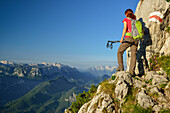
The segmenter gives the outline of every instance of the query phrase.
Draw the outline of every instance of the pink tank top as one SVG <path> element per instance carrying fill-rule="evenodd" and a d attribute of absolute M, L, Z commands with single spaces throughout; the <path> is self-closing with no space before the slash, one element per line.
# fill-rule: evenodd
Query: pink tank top
<path fill-rule="evenodd" d="M 127 31 L 125 31 L 131 33 L 131 20 L 127 18 L 126 18 L 122 21 L 123 23 L 126 22 L 127 24 Z M 131 36 L 125 36 L 125 38 L 129 38 Z"/>

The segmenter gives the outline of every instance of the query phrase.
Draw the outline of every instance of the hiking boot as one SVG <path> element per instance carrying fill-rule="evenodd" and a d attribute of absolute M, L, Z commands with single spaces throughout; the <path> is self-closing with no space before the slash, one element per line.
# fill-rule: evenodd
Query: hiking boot
<path fill-rule="evenodd" d="M 137 76 L 136 75 L 135 73 L 131 74 L 133 73 L 127 72 L 133 77 Z"/>
<path fill-rule="evenodd" d="M 145 74 L 139 74 L 137 76 L 141 77 Z"/>
<path fill-rule="evenodd" d="M 124 71 L 124 69 L 122 68 L 117 68 L 116 71 Z"/>

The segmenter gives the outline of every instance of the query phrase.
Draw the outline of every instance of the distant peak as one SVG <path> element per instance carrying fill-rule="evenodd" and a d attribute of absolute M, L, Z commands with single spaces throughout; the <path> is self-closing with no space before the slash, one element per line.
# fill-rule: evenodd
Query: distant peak
<path fill-rule="evenodd" d="M 0 61 L 0 63 L 7 65 L 14 65 L 15 63 L 14 62 L 5 60 L 6 61 Z"/>

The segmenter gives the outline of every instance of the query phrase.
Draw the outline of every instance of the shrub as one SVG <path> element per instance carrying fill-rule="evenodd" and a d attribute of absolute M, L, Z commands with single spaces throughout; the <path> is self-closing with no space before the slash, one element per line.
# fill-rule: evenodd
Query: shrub
<path fill-rule="evenodd" d="M 159 65 L 159 66 L 163 68 L 163 69 L 167 74 L 168 78 L 170 78 L 170 55 L 166 56 L 162 56 L 158 58 L 158 62 L 160 62 Z"/>
<path fill-rule="evenodd" d="M 92 99 L 94 95 L 97 90 L 97 87 L 96 86 L 92 84 L 91 87 L 91 89 L 87 92 L 83 91 L 83 93 L 79 93 L 77 97 L 76 95 L 76 102 L 73 102 L 71 106 L 71 109 L 73 113 L 77 113 L 81 107 L 83 105 L 89 101 L 90 101 L 91 97 Z"/>
<path fill-rule="evenodd" d="M 170 27 L 168 27 L 166 31 L 166 32 L 170 33 Z M 169 1 L 170 3 L 170 0 Z"/>
<path fill-rule="evenodd" d="M 158 70 L 159 68 L 163 68 L 163 69 L 167 74 L 168 78 L 170 78 L 170 55 L 158 57 L 160 55 L 158 54 L 154 55 L 149 59 L 150 64 L 150 68 L 148 69 L 153 70 Z"/>
<path fill-rule="evenodd" d="M 148 69 L 152 70 L 156 70 L 158 68 L 157 63 L 158 65 L 158 58 L 159 54 L 156 54 L 152 56 L 149 60 L 150 64 L 150 68 Z"/>

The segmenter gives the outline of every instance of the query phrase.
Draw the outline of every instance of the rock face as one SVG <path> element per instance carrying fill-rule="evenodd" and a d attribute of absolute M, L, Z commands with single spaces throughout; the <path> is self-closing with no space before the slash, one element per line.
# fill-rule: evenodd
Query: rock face
<path fill-rule="evenodd" d="M 162 55 L 164 54 L 166 55 L 170 54 L 170 46 L 169 48 L 170 40 L 170 33 L 169 33 L 166 31 L 170 25 L 169 19 L 170 17 L 170 2 L 168 2 L 165 0 L 143 0 L 139 2 L 135 12 L 137 19 L 141 21 L 143 25 L 144 30 L 145 30 L 144 34 L 145 34 L 143 38 L 144 40 L 139 43 L 137 55 L 137 64 L 136 73 L 144 74 L 146 71 L 145 67 L 143 66 L 143 62 L 146 67 L 148 67 L 148 61 L 151 56 L 159 52 L 161 56 Z M 129 70 L 130 60 L 130 49 L 128 49 L 127 52 L 127 70 Z"/>

